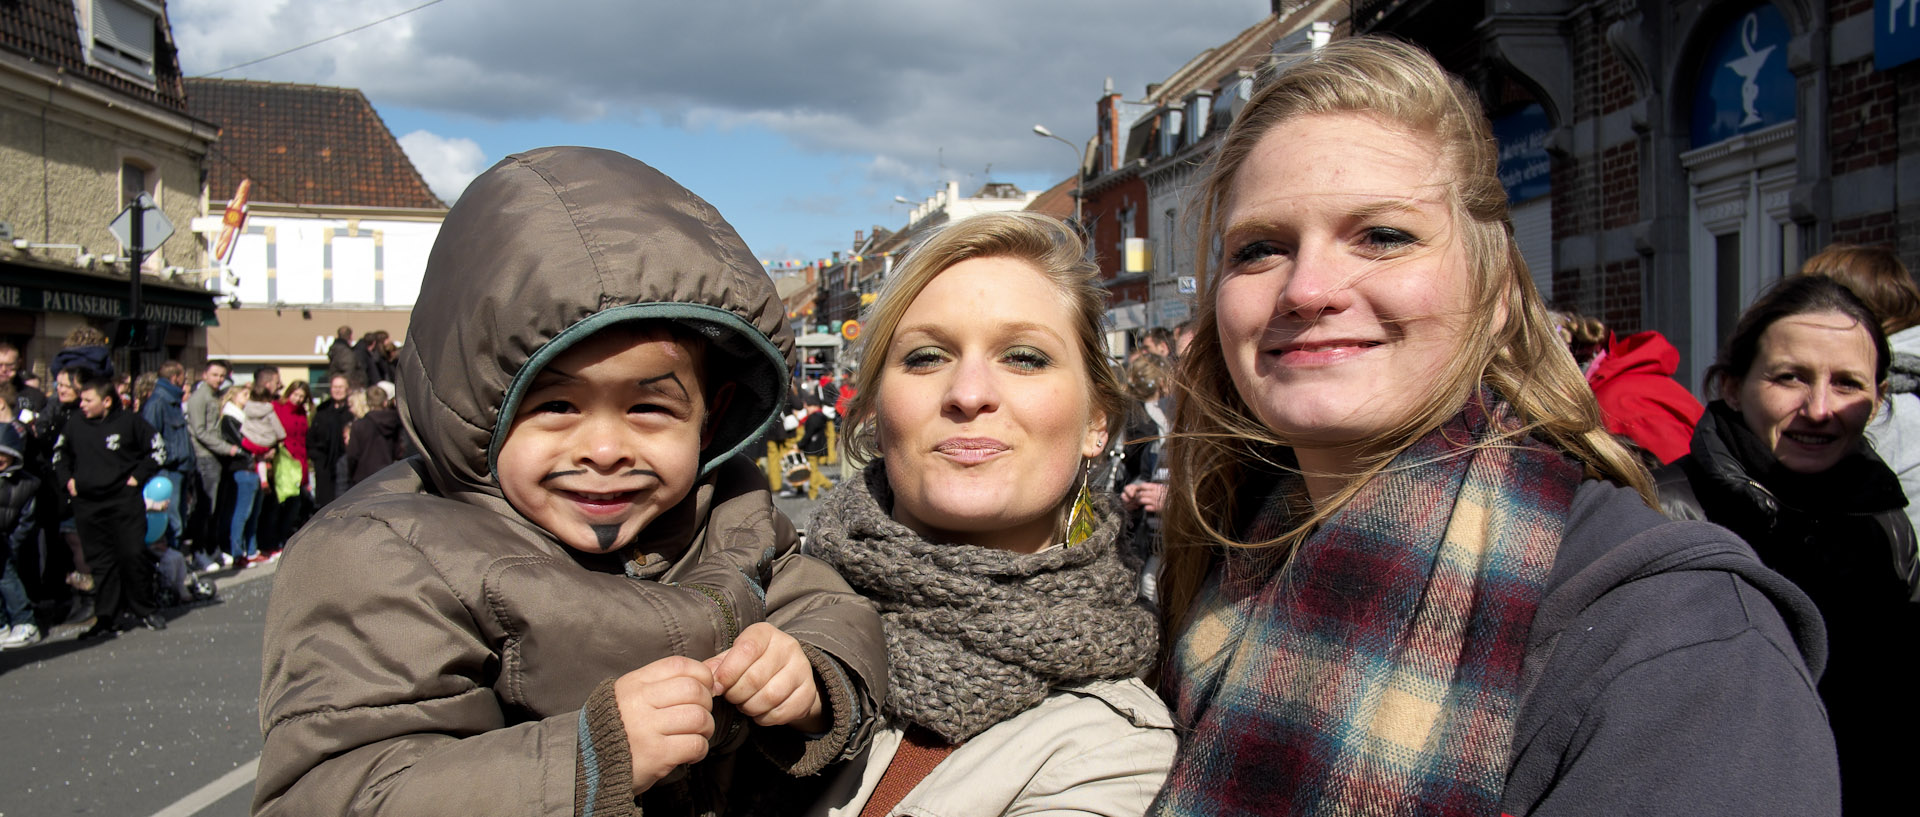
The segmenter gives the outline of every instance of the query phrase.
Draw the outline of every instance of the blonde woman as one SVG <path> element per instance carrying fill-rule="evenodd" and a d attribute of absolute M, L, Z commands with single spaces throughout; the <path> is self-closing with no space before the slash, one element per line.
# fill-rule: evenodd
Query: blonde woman
<path fill-rule="evenodd" d="M 1161 686 L 1183 731 L 1181 752 L 1153 814 L 1833 814 L 1838 807 L 1833 745 L 1812 686 L 1824 653 L 1816 614 L 1804 594 L 1761 565 L 1740 541 L 1713 524 L 1668 522 L 1654 510 L 1648 473 L 1604 431 L 1594 399 L 1551 327 L 1512 238 L 1489 126 L 1474 95 L 1417 48 L 1363 37 L 1332 44 L 1279 70 L 1233 122 L 1199 194 L 1203 289 L 1194 342 L 1182 360 L 1161 595 L 1174 643 Z"/>
<path fill-rule="evenodd" d="M 871 464 L 822 500 L 810 523 L 808 551 L 830 563 L 883 613 L 891 689 L 871 748 L 848 764 L 814 813 L 982 815 L 1049 813 L 1140 814 L 1162 782 L 1177 741 L 1164 706 L 1137 677 L 1153 663 L 1159 639 L 1154 616 L 1136 597 L 1138 568 L 1118 541 L 1123 519 L 1109 500 L 1087 492 L 1089 466 L 1124 413 L 1124 396 L 1101 351 L 1102 298 L 1078 237 L 1058 221 L 1035 213 L 983 215 L 954 223 L 914 247 L 867 315 L 854 397 L 847 410 L 848 455 Z"/>

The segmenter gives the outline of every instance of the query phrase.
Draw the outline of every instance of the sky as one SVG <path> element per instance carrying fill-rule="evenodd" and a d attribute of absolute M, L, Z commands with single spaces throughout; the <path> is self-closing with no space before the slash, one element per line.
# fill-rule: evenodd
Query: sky
<path fill-rule="evenodd" d="M 854 230 L 902 227 L 910 209 L 894 196 L 920 202 L 952 178 L 965 196 L 990 179 L 1038 192 L 1071 175 L 1079 150 L 1033 133 L 1039 123 L 1078 146 L 1090 137 L 1105 82 L 1131 100 L 1202 51 L 1226 41 L 1270 12 L 1265 0 L 949 0 L 703 0 L 697 3 L 650 0 L 447 0 L 304 50 L 229 71 L 221 70 L 400 13 L 427 0 L 172 0 L 166 6 L 186 74 L 360 88 L 434 190 L 451 204 L 472 178 L 508 154 L 541 145 L 573 144 L 615 149 L 653 165 L 714 204 L 762 259 L 807 261 L 851 248 Z"/>

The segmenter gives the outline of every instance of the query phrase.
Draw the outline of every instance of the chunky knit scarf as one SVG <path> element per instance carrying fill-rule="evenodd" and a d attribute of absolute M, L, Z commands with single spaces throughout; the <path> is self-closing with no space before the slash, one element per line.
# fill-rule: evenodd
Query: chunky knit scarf
<path fill-rule="evenodd" d="M 1222 557 L 1172 655 L 1167 684 L 1177 720 L 1188 732 L 1165 788 L 1150 813 L 1162 815 L 1275 814 L 1304 815 L 1495 815 L 1504 788 L 1526 635 L 1558 547 L 1581 467 L 1537 439 L 1494 439 L 1513 424 L 1504 407 L 1484 391 L 1460 415 L 1418 441 L 1319 529 L 1276 571 L 1270 554 L 1238 550 Z M 1248 542 L 1271 539 L 1296 519 L 1284 507 L 1298 492 L 1298 477 L 1289 475 L 1266 487 L 1266 501 L 1242 532 Z"/>
<path fill-rule="evenodd" d="M 1148 669 L 1158 649 L 1158 625 L 1152 612 L 1137 600 L 1138 567 L 1125 561 L 1115 546 L 1121 516 L 1104 502 L 1095 535 L 1081 543 L 1030 554 L 927 541 L 889 517 L 892 500 L 883 459 L 826 496 L 810 521 L 807 551 L 833 565 L 852 587 L 876 604 L 882 615 L 888 650 L 890 696 L 883 709 L 899 724 L 919 724 L 955 744 L 1039 703 L 1053 686 L 1088 680 L 1133 677 Z"/>

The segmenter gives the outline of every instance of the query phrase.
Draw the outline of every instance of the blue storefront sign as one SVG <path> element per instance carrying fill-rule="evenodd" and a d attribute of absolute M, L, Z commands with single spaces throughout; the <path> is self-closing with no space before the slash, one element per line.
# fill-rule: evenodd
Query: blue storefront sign
<path fill-rule="evenodd" d="M 1513 113 L 1496 118 L 1492 124 L 1494 135 L 1499 146 L 1498 172 L 1511 206 L 1550 194 L 1551 190 L 1550 172 L 1551 162 L 1546 148 L 1550 127 L 1544 107 L 1536 103 L 1531 103 Z"/>
<path fill-rule="evenodd" d="M 1734 136 L 1796 119 L 1796 83 L 1786 64 L 1790 31 L 1782 14 L 1772 4 L 1763 4 L 1737 18 L 1713 43 L 1701 68 L 1693 104 L 1691 144 L 1696 147 L 1721 141 Z"/>
<path fill-rule="evenodd" d="M 1920 0 L 1874 0 L 1874 39 L 1875 69 L 1884 71 L 1920 58 Z"/>

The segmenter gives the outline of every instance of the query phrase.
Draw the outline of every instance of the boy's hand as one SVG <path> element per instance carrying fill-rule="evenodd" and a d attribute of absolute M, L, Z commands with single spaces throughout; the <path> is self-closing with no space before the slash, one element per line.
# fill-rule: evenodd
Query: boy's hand
<path fill-rule="evenodd" d="M 681 655 L 658 660 L 624 675 L 615 681 L 614 693 L 631 752 L 634 795 L 645 791 L 679 766 L 705 758 L 715 726 L 711 711 L 713 676 L 707 665 Z"/>
<path fill-rule="evenodd" d="M 77 496 L 77 488 L 73 479 L 69 479 L 67 482 L 67 489 L 70 495 Z"/>
<path fill-rule="evenodd" d="M 704 662 L 713 672 L 712 694 L 723 697 L 761 726 L 790 725 L 804 732 L 821 732 L 829 725 L 814 678 L 813 670 L 798 641 L 770 624 L 761 622 L 747 627 L 729 649 Z"/>

